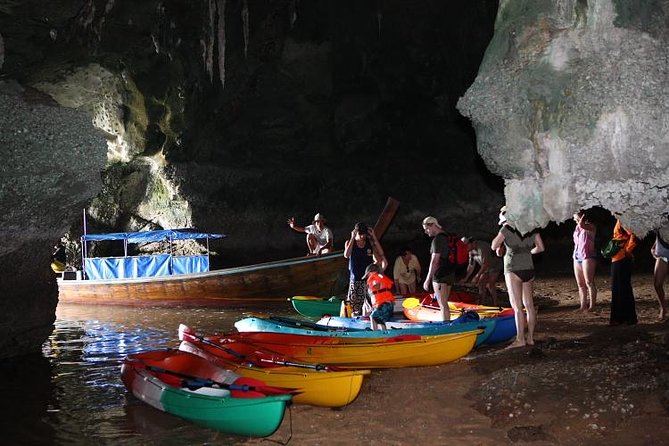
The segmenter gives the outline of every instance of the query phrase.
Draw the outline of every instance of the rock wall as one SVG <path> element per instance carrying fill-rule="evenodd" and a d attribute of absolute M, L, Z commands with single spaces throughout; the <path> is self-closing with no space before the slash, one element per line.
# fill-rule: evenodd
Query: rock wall
<path fill-rule="evenodd" d="M 106 164 L 103 135 L 91 125 L 91 117 L 83 112 L 58 106 L 51 98 L 34 90 L 25 89 L 17 84 L 0 81 L 0 210 L 0 239 L 0 260 L 2 264 L 0 275 L 0 356 L 8 356 L 39 350 L 41 344 L 52 331 L 57 300 L 55 277 L 49 266 L 53 246 L 68 230 L 74 220 L 81 218 L 82 210 L 101 189 L 100 172 Z"/>
<path fill-rule="evenodd" d="M 500 2 L 494 35 L 475 81 L 458 104 L 458 109 L 472 120 L 477 134 L 478 149 L 490 170 L 505 179 L 505 194 L 509 217 L 524 231 L 569 219 L 577 209 L 599 206 L 609 209 L 640 236 L 665 223 L 669 209 L 669 29 L 669 1 L 560 0 L 554 1 L 515 0 Z"/>

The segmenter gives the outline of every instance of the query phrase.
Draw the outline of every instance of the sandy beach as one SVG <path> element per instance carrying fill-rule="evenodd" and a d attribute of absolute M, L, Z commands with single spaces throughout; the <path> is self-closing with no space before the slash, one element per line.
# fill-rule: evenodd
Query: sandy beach
<path fill-rule="evenodd" d="M 668 413 L 669 407 L 669 323 L 658 320 L 658 307 L 652 287 L 652 276 L 645 274 L 633 275 L 639 325 L 608 327 L 610 296 L 608 275 L 603 271 L 596 279 L 600 294 L 594 312 L 578 313 L 578 295 L 574 278 L 569 275 L 551 278 L 539 277 L 536 282 L 535 301 L 540 311 L 535 347 L 504 350 L 504 346 L 488 347 L 476 350 L 457 362 L 434 367 L 376 370 L 366 382 L 360 395 L 352 404 L 340 410 L 294 405 L 279 430 L 270 438 L 244 441 L 239 444 L 266 444 L 267 440 L 295 445 L 394 445 L 417 444 L 492 445 L 526 443 L 537 445 L 669 445 Z"/>

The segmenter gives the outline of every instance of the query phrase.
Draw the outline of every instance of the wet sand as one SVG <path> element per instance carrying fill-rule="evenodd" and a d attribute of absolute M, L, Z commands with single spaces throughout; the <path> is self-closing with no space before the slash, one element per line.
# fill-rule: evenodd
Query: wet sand
<path fill-rule="evenodd" d="M 655 299 L 650 275 L 633 275 L 639 325 L 608 327 L 610 296 L 608 275 L 597 275 L 599 294 L 597 307 L 590 313 L 576 312 L 579 305 L 576 285 L 572 276 L 536 279 L 535 303 L 540 307 L 535 346 L 506 350 L 502 346 L 479 349 L 457 362 L 434 367 L 380 370 L 372 372 L 357 400 L 339 411 L 306 406 L 293 406 L 279 430 L 269 438 L 243 441 L 238 444 L 267 444 L 267 440 L 282 443 L 289 439 L 291 445 L 394 445 L 417 444 L 490 445 L 525 443 L 536 445 L 669 445 L 669 323 L 658 321 L 658 306 Z"/>

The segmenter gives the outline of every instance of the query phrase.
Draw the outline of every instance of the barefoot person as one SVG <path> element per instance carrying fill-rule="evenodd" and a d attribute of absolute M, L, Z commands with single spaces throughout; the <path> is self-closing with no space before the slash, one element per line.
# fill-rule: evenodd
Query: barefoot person
<path fill-rule="evenodd" d="M 499 254 L 504 253 L 504 266 L 505 280 L 511 305 L 514 311 L 517 334 L 515 340 L 507 348 L 522 347 L 526 345 L 534 345 L 534 332 L 536 324 L 536 309 L 533 302 L 534 270 L 532 255 L 542 252 L 544 248 L 543 240 L 538 232 L 532 232 L 528 234 L 521 234 L 506 217 L 506 210 L 503 206 L 499 217 L 502 227 L 497 236 L 492 240 L 491 247 Z"/>
<path fill-rule="evenodd" d="M 651 255 L 655 258 L 654 275 L 654 287 L 659 306 L 659 319 L 664 320 L 666 313 L 664 283 L 669 272 L 669 242 L 665 241 L 669 238 L 669 226 L 656 231 L 656 239 L 651 249 Z"/>
<path fill-rule="evenodd" d="M 572 216 L 576 224 L 573 236 L 574 245 L 573 258 L 573 268 L 579 292 L 580 303 L 580 307 L 578 311 L 592 311 L 596 305 L 597 289 L 595 283 L 595 275 L 597 264 L 597 256 L 595 245 L 596 226 L 588 220 L 584 210 L 580 210 Z"/>
<path fill-rule="evenodd" d="M 333 233 L 326 225 L 327 221 L 323 215 L 318 212 L 314 217 L 312 224 L 305 227 L 303 227 L 296 225 L 294 217 L 289 218 L 287 223 L 294 231 L 307 234 L 306 238 L 306 242 L 309 250 L 308 255 L 318 255 L 330 253 L 332 251 L 333 243 Z"/>
<path fill-rule="evenodd" d="M 425 233 L 432 238 L 430 251 L 431 255 L 429 269 L 424 282 L 423 287 L 425 291 L 429 291 L 432 286 L 436 298 L 440 307 L 441 320 L 446 321 L 450 320 L 450 315 L 448 303 L 448 299 L 451 288 L 455 280 L 455 265 L 451 265 L 448 260 L 449 250 L 447 235 L 435 217 L 429 216 L 423 220 L 422 225 Z"/>

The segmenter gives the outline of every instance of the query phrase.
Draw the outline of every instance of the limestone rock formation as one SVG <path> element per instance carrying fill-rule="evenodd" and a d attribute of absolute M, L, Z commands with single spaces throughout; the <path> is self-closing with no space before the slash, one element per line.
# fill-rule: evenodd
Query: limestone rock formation
<path fill-rule="evenodd" d="M 104 136 L 91 125 L 91 117 L 82 111 L 60 107 L 49 97 L 36 91 L 25 89 L 14 83 L 0 82 L 0 202 L 0 239 L 0 259 L 2 266 L 0 277 L 0 356 L 9 356 L 39 350 L 44 339 L 50 334 L 55 317 L 56 299 L 55 275 L 49 267 L 51 253 L 55 242 L 66 233 L 74 220 L 80 218 L 82 210 L 101 189 L 100 173 L 106 162 Z"/>
<path fill-rule="evenodd" d="M 509 216 L 523 232 L 567 219 L 578 209 L 601 206 L 616 214 L 640 236 L 666 222 L 669 205 L 669 10 L 669 1 L 565 0 L 542 2 L 531 0 L 500 1 L 494 35 L 475 81 L 458 104 L 459 111 L 471 118 L 476 130 L 479 152 L 491 171 L 505 178 L 505 193 Z"/>

